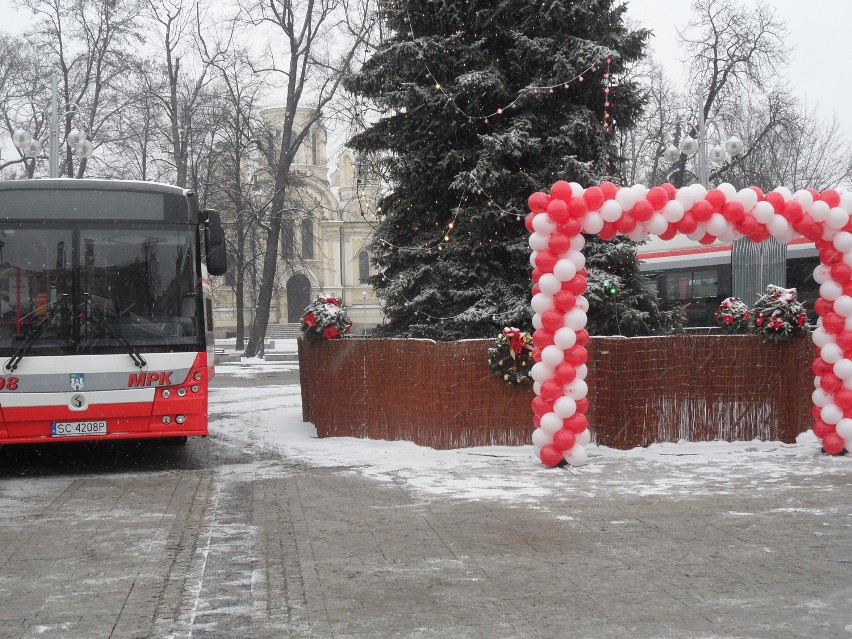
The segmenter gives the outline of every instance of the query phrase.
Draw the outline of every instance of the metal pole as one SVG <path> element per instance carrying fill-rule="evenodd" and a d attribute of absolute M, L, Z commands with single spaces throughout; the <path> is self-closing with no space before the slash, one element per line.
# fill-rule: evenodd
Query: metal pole
<path fill-rule="evenodd" d="M 59 116 L 58 97 L 59 75 L 58 71 L 54 70 L 51 74 L 52 93 L 49 123 L 49 178 L 59 178 Z"/>
<path fill-rule="evenodd" d="M 698 164 L 699 180 L 704 187 L 708 188 L 709 184 L 708 163 L 706 145 L 706 127 L 702 96 L 699 90 L 698 110 L 699 120 L 699 131 L 698 142 L 699 146 L 698 155 Z"/>

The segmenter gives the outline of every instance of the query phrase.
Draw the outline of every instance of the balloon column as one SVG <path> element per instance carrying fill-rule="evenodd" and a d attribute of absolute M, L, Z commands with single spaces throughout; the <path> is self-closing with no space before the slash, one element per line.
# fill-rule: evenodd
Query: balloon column
<path fill-rule="evenodd" d="M 563 461 L 578 466 L 586 462 L 585 445 L 591 440 L 587 421 L 586 347 L 590 337 L 585 329 L 588 300 L 582 295 L 587 288 L 583 233 L 610 239 L 621 233 L 638 242 L 653 234 L 669 240 L 679 232 L 702 244 L 748 238 L 757 243 L 773 237 L 784 244 L 802 236 L 816 243 L 821 263 L 813 273 L 820 286 L 820 297 L 814 308 L 820 317 L 812 338 L 819 351 L 813 363 L 816 389 L 813 394 L 814 433 L 821 439 L 824 450 L 833 455 L 852 448 L 852 220 L 852 191 L 803 189 L 794 193 L 782 186 L 765 195 L 757 186 L 739 190 L 727 183 L 708 191 L 698 184 L 678 189 L 668 183 L 648 189 L 642 185 L 618 187 L 608 181 L 584 190 L 579 184 L 557 181 L 548 193 L 538 192 L 529 197 L 530 214 L 525 219 L 532 251 L 534 358 L 533 443 L 543 464 L 554 467 Z"/>

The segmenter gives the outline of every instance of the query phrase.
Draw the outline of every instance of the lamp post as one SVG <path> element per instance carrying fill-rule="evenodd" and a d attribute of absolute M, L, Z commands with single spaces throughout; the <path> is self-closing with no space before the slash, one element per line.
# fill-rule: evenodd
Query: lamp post
<path fill-rule="evenodd" d="M 366 338 L 367 332 L 367 306 L 366 302 L 367 296 L 367 292 L 362 290 L 361 294 L 362 300 L 363 324 L 363 333 Z"/>
<path fill-rule="evenodd" d="M 51 102 L 48 114 L 49 120 L 47 141 L 48 145 L 49 177 L 54 178 L 59 178 L 59 120 L 60 116 L 59 97 L 59 73 L 55 69 L 51 74 Z M 24 158 L 35 158 L 42 154 L 44 142 L 33 138 L 32 134 L 24 129 L 16 129 L 12 136 L 13 143 L 19 150 Z M 66 139 L 66 143 L 77 153 L 80 158 L 89 158 L 92 154 L 95 148 L 83 132 L 78 129 L 72 129 Z M 76 104 L 70 103 L 63 106 L 63 115 L 79 115 L 79 108 Z"/>

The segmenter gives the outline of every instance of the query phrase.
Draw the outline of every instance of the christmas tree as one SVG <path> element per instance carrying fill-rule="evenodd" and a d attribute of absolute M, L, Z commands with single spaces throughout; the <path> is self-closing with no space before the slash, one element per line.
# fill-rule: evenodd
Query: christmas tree
<path fill-rule="evenodd" d="M 346 85 L 350 91 L 373 102 L 384 115 L 349 143 L 357 150 L 382 158 L 390 190 L 378 204 L 379 223 L 370 252 L 379 272 L 372 282 L 385 304 L 386 324 L 379 333 L 446 340 L 497 335 L 504 326 L 530 327 L 530 273 L 528 235 L 523 223 L 529 195 L 561 179 L 586 185 L 597 184 L 616 165 L 611 125 L 629 126 L 641 106 L 636 85 L 614 80 L 626 64 L 641 57 L 648 32 L 628 30 L 623 21 L 624 5 L 613 0 L 486 1 L 482 0 L 389 0 L 383 6 L 389 36 Z"/>

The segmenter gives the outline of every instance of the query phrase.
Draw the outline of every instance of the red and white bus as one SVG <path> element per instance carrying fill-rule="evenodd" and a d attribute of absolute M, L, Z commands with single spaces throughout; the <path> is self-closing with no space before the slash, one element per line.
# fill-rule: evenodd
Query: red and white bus
<path fill-rule="evenodd" d="M 208 383 L 214 372 L 211 289 L 207 274 L 222 275 L 226 268 L 224 238 L 218 212 L 199 209 L 195 194 L 182 188 L 149 182 L 54 179 L 0 182 L 0 444 L 153 438 L 170 438 L 176 442 L 208 434 L 207 413 Z"/>

